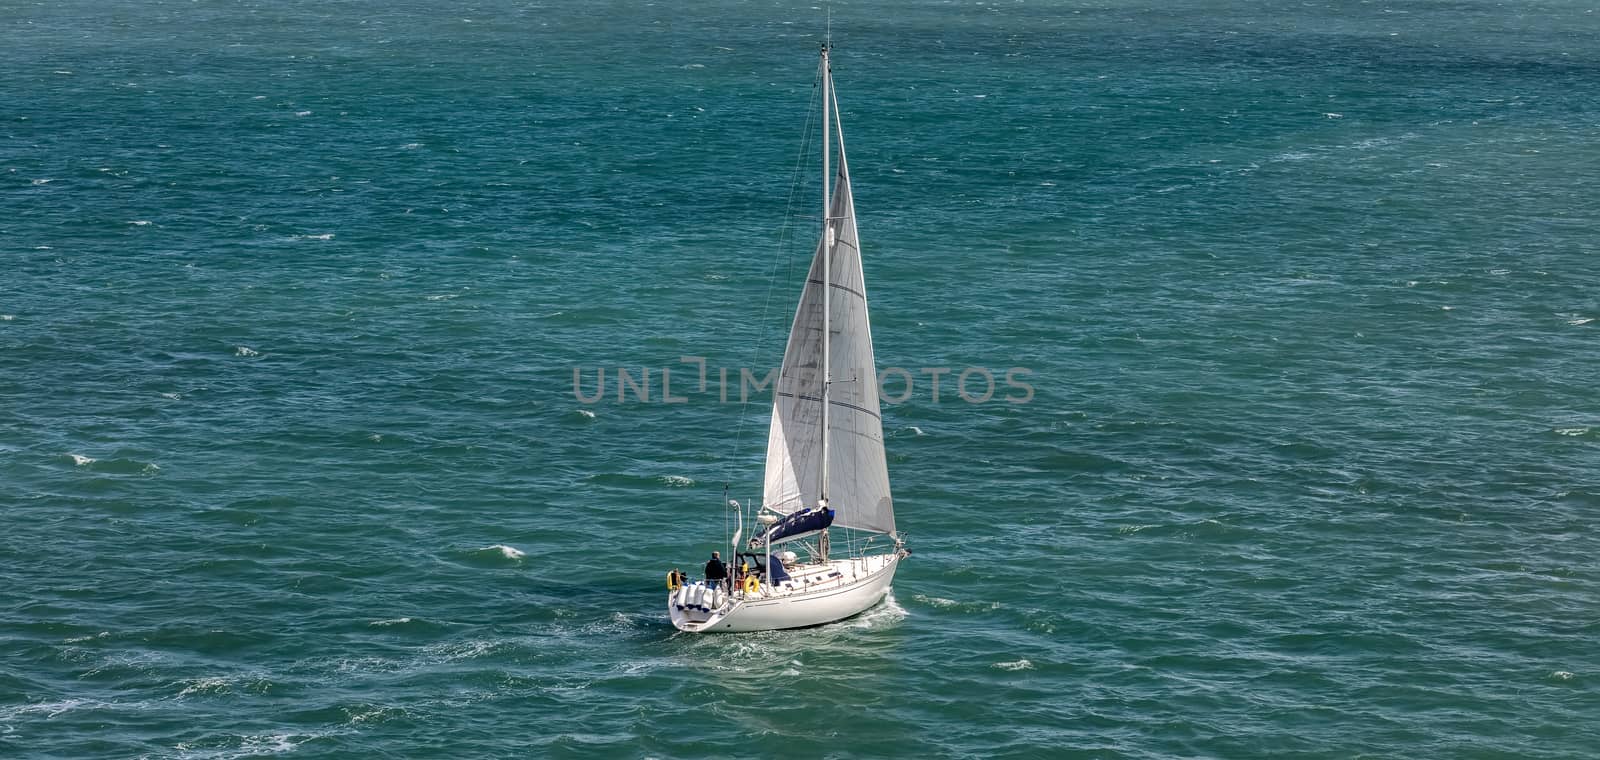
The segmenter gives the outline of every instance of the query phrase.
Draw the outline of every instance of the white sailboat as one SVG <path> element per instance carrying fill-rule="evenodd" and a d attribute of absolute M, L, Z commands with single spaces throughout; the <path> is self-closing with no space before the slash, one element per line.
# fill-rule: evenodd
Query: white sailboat
<path fill-rule="evenodd" d="M 896 529 L 884 450 L 877 377 L 850 180 L 829 61 L 829 46 L 821 51 L 823 223 L 814 257 L 799 301 L 774 392 L 762 501 L 755 535 L 741 545 L 745 516 L 740 512 L 727 579 L 723 584 L 669 580 L 668 612 L 676 628 L 690 632 L 738 632 L 814 626 L 850 617 L 876 605 L 888 594 L 900 561 L 911 554 Z M 830 152 L 837 139 L 838 167 L 830 190 Z"/>

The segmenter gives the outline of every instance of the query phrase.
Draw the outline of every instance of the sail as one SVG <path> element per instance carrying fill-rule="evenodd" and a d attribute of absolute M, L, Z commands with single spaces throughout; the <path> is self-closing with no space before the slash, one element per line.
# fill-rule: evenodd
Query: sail
<path fill-rule="evenodd" d="M 775 390 L 764 483 L 764 506 L 784 514 L 816 506 L 820 498 L 822 402 L 823 257 L 828 251 L 828 236 L 834 238 L 829 266 L 832 385 L 829 389 L 828 499 L 839 526 L 892 534 L 895 528 L 883 441 L 876 367 L 870 332 L 866 294 L 848 171 L 841 140 L 836 184 L 829 212 L 828 232 L 818 244 L 795 316 Z"/>

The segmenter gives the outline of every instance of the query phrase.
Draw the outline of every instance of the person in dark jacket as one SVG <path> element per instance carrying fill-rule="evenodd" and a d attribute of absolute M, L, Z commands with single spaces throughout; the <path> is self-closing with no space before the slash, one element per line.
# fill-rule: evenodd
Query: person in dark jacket
<path fill-rule="evenodd" d="M 723 584 L 727 577 L 727 570 L 720 558 L 720 552 L 714 551 L 710 559 L 704 569 L 704 575 L 709 585 L 717 587 Z"/>

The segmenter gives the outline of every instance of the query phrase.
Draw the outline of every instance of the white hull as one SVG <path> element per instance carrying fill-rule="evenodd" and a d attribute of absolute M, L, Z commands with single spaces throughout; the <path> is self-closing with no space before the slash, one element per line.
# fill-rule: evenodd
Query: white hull
<path fill-rule="evenodd" d="M 877 604 L 889 592 L 901 554 L 894 553 L 839 560 L 790 568 L 793 580 L 776 588 L 764 586 L 754 594 L 747 594 L 741 590 L 725 595 L 721 605 L 713 609 L 700 609 L 704 605 L 682 604 L 685 600 L 701 594 L 691 592 L 698 584 L 669 594 L 668 607 L 673 624 L 681 630 L 689 632 L 744 632 L 795 628 L 819 625 L 851 617 Z"/>

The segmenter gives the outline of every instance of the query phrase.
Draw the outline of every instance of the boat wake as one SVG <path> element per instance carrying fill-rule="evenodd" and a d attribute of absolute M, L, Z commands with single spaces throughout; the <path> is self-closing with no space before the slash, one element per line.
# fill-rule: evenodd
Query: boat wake
<path fill-rule="evenodd" d="M 894 627 L 911 614 L 897 602 L 891 589 L 884 599 L 882 603 L 854 617 L 836 624 L 839 627 L 870 630 L 874 630 Z"/>

